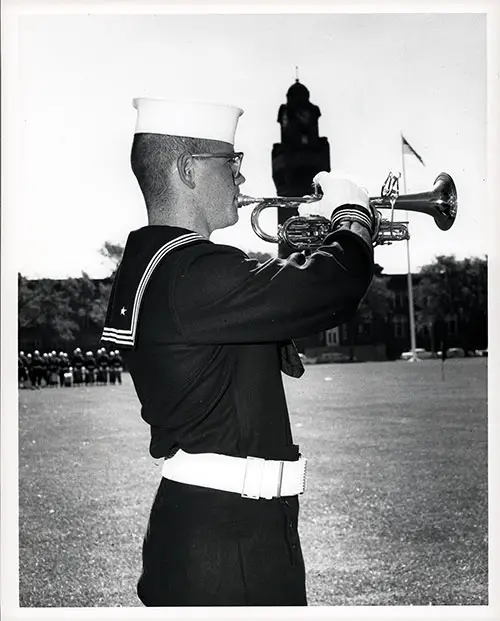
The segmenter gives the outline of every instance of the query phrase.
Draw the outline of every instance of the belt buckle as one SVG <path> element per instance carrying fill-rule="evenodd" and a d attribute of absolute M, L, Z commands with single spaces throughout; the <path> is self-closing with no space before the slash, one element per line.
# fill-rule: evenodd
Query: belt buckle
<path fill-rule="evenodd" d="M 284 461 L 280 459 L 279 464 L 278 477 L 276 494 L 276 498 L 280 498 L 281 496 L 281 492 L 283 477 L 284 465 Z"/>
<path fill-rule="evenodd" d="M 244 498 L 257 499 L 264 498 L 269 499 L 281 497 L 285 460 L 267 460 L 260 458 L 249 456 L 246 459 L 245 475 L 243 483 L 241 496 Z M 266 469 L 266 464 L 277 464 L 277 472 L 274 468 L 270 471 Z M 272 487 L 274 479 L 277 482 L 274 491 Z M 269 480 L 271 476 L 273 480 Z"/>
<path fill-rule="evenodd" d="M 265 465 L 265 459 L 249 456 L 246 459 L 246 463 L 243 483 L 241 496 L 244 498 L 255 499 L 259 499 L 260 495 L 262 479 Z"/>

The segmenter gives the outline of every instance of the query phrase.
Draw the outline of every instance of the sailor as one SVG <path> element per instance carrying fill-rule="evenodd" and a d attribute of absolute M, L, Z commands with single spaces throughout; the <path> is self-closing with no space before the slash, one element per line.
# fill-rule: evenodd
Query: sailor
<path fill-rule="evenodd" d="M 240 186 L 246 180 L 241 172 L 242 153 L 234 150 L 235 129 L 242 110 L 234 106 L 180 102 L 139 98 L 134 103 L 138 113 L 131 157 L 132 167 L 144 197 L 149 224 L 129 235 L 112 290 L 102 341 L 120 347 L 142 407 L 142 417 L 151 427 L 150 455 L 164 459 L 163 474 L 152 508 L 143 548 L 143 569 L 138 586 L 139 597 L 146 606 L 245 605 L 306 606 L 305 571 L 298 531 L 299 494 L 304 491 L 305 461 L 293 441 L 281 373 L 300 378 L 304 369 L 291 339 L 331 328 L 352 318 L 372 279 L 375 217 L 366 192 L 352 181 L 323 175 L 319 178 L 324 191 L 320 214 L 332 219 L 331 231 L 321 248 L 309 256 L 300 253 L 259 264 L 234 247 L 211 242 L 211 233 L 237 223 Z"/>

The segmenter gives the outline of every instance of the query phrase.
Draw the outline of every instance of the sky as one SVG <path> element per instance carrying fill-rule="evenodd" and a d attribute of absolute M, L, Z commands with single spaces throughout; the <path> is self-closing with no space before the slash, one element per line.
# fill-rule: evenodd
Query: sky
<path fill-rule="evenodd" d="M 124 243 L 129 232 L 147 224 L 142 196 L 130 169 L 129 158 L 136 117 L 132 97 L 142 96 L 228 103 L 245 109 L 236 134 L 235 150 L 245 151 L 242 171 L 247 180 L 241 191 L 254 196 L 276 196 L 271 167 L 271 148 L 281 137 L 276 115 L 298 70 L 299 79 L 309 89 L 312 102 L 320 107 L 319 134 L 329 139 L 332 169 L 346 172 L 376 197 L 388 173 L 402 171 L 400 131 L 422 157 L 425 167 L 410 155 L 405 158 L 407 193 L 428 191 L 441 171 L 450 172 L 457 186 L 459 205 L 456 223 L 448 232 L 439 231 L 430 216 L 410 214 L 411 267 L 414 272 L 441 254 L 484 257 L 488 250 L 488 225 L 486 217 L 487 131 L 486 16 L 479 14 L 285 14 L 126 15 L 76 14 L 23 15 L 19 21 L 17 92 L 19 178 L 12 200 L 8 205 L 17 271 L 30 278 L 79 276 L 83 270 L 94 278 L 108 276 L 111 265 L 98 253 L 105 241 Z M 250 250 L 276 253 L 276 246 L 260 240 L 250 227 L 251 206 L 241 210 L 238 225 L 212 234 L 212 240 Z M 375 250 L 375 259 L 387 273 L 402 273 L 408 269 L 404 242 Z M 276 233 L 275 214 L 267 210 L 260 223 L 267 232 Z"/>

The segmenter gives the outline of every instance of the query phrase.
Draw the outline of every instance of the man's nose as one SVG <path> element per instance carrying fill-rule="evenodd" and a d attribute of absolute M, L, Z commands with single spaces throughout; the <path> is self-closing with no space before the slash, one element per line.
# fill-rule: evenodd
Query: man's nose
<path fill-rule="evenodd" d="M 235 181 L 235 185 L 238 186 L 242 184 L 246 181 L 246 178 L 240 172 L 236 178 Z"/>

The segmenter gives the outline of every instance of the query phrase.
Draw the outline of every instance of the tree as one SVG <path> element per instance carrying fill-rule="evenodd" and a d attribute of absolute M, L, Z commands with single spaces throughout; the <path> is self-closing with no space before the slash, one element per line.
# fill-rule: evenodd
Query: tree
<path fill-rule="evenodd" d="M 349 346 L 349 351 L 350 361 L 354 360 L 354 347 L 358 341 L 359 326 L 364 323 L 371 325 L 373 330 L 372 337 L 379 336 L 381 340 L 385 340 L 386 319 L 390 309 L 392 295 L 387 285 L 387 280 L 382 274 L 383 268 L 376 264 L 374 270 L 374 275 L 370 287 L 361 302 L 355 315 L 351 320 L 347 322 L 347 338 Z"/>
<path fill-rule="evenodd" d="M 111 289 L 111 280 L 101 281 L 91 279 L 85 272 L 82 272 L 81 278 L 71 278 L 66 281 L 66 287 L 73 314 L 81 330 L 91 327 L 99 328 L 103 326 L 105 318 L 108 301 Z"/>
<path fill-rule="evenodd" d="M 53 280 L 47 279 L 29 280 L 18 274 L 18 332 L 21 340 L 31 341 L 30 335 L 40 343 L 40 348 L 46 350 L 57 348 L 65 348 L 81 338 L 83 333 L 99 334 L 104 324 L 106 310 L 111 288 L 111 280 L 100 281 L 91 279 L 85 272 L 81 277 L 61 280 Z"/>
<path fill-rule="evenodd" d="M 64 285 L 65 281 L 56 281 L 48 279 L 34 280 L 28 280 L 19 273 L 18 278 L 18 330 L 20 335 L 35 331 L 41 341 L 41 347 L 45 349 L 64 346 L 65 343 L 72 341 L 78 330 L 78 325 L 73 313 L 67 289 Z"/>
<path fill-rule="evenodd" d="M 256 251 L 247 251 L 247 253 L 248 257 L 256 260 L 260 263 L 264 263 L 269 260 L 275 258 L 270 254 L 266 252 Z"/>
<path fill-rule="evenodd" d="M 105 241 L 102 247 L 100 248 L 99 253 L 105 258 L 112 264 L 112 276 L 115 273 L 123 256 L 124 246 L 120 244 L 116 244 L 108 241 Z"/>
<path fill-rule="evenodd" d="M 428 325 L 433 342 L 433 349 L 442 342 L 446 342 L 446 319 L 456 318 L 458 325 L 457 345 L 462 346 L 466 351 L 487 346 L 487 259 L 472 257 L 459 261 L 453 256 L 438 256 L 434 262 L 423 267 L 420 272 L 421 278 L 415 290 L 416 314 L 418 325 Z"/>

